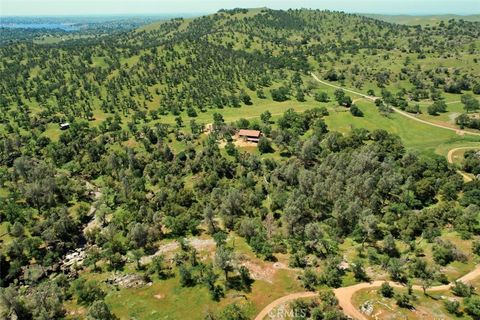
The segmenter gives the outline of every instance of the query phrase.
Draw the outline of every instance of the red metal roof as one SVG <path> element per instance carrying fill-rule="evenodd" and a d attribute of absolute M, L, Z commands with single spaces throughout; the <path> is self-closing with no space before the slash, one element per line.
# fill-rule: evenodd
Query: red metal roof
<path fill-rule="evenodd" d="M 241 129 L 240 131 L 239 129 L 238 135 L 240 136 L 257 137 L 257 138 L 260 137 L 261 133 L 261 131 L 255 130 Z"/>

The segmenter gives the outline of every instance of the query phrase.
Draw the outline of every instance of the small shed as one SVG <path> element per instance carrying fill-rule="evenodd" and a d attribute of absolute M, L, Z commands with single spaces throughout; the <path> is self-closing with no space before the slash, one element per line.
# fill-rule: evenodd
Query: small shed
<path fill-rule="evenodd" d="M 61 130 L 65 130 L 69 128 L 70 127 L 70 123 L 66 122 L 67 123 L 62 123 L 60 124 L 60 128 Z"/>
<path fill-rule="evenodd" d="M 247 141 L 253 142 L 257 143 L 259 140 L 261 136 L 261 131 L 257 130 L 240 129 L 238 133 L 238 136 L 245 139 Z"/>

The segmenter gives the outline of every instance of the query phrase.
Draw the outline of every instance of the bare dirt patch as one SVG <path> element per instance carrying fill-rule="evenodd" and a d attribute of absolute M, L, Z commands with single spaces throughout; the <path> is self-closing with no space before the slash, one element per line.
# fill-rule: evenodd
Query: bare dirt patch
<path fill-rule="evenodd" d="M 271 265 L 260 265 L 248 260 L 244 260 L 239 264 L 242 265 L 246 267 L 250 272 L 251 277 L 255 280 L 261 280 L 265 281 L 269 283 L 273 283 L 273 278 L 276 272 L 276 269 Z"/>
<path fill-rule="evenodd" d="M 140 261 L 141 264 L 147 264 L 151 262 L 154 257 L 160 255 L 175 251 L 181 247 L 177 241 L 173 241 L 175 242 L 168 243 L 161 246 L 158 249 L 153 255 L 147 256 L 142 257 Z M 192 239 L 187 239 L 187 243 L 191 246 L 197 250 L 201 251 L 202 250 L 206 250 L 210 248 L 215 247 L 215 241 L 212 239 L 206 239 L 190 238 Z"/>
<path fill-rule="evenodd" d="M 239 139 L 234 139 L 234 145 L 238 147 L 256 147 L 258 143 L 247 141 L 241 138 L 237 138 Z"/>

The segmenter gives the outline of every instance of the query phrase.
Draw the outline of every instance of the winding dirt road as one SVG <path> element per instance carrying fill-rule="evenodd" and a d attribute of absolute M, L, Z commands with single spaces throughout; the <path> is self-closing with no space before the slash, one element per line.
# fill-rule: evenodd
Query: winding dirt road
<path fill-rule="evenodd" d="M 449 150 L 447 157 L 447 161 L 451 164 L 455 163 L 454 162 L 453 159 L 453 155 L 456 151 L 460 150 L 477 149 L 479 149 L 475 147 L 460 147 L 456 148 Z M 465 182 L 469 182 L 473 180 L 471 176 L 460 170 L 457 170 L 457 174 L 458 172 L 463 177 Z"/>
<path fill-rule="evenodd" d="M 462 130 L 461 130 L 443 125 L 434 123 L 424 120 L 420 119 L 413 115 L 392 106 L 391 107 L 393 110 L 401 115 L 421 123 L 432 126 L 448 130 L 453 131 L 461 135 L 465 134 L 477 136 L 480 136 L 480 133 Z M 375 101 L 379 97 L 371 96 L 367 95 L 356 91 L 339 86 L 324 81 L 319 79 L 314 73 L 311 73 L 312 77 L 318 82 L 331 87 L 344 90 L 345 91 L 362 97 L 370 100 Z"/>
<path fill-rule="evenodd" d="M 374 281 L 369 283 L 361 283 L 351 286 L 334 289 L 334 292 L 339 302 L 339 305 L 344 313 L 351 318 L 359 320 L 367 320 L 369 319 L 352 304 L 352 298 L 355 293 L 360 290 L 380 287 L 385 281 Z M 265 317 L 276 308 L 286 304 L 297 299 L 306 298 L 312 298 L 318 295 L 316 292 L 299 292 L 284 296 L 272 302 L 263 309 L 255 318 L 255 320 L 264 320 Z M 466 283 L 470 282 L 480 276 L 480 265 L 477 265 L 474 270 L 463 276 L 456 280 Z M 429 288 L 428 291 L 442 291 L 450 289 L 451 284 L 441 285 Z M 405 286 L 399 283 L 391 282 L 387 282 L 393 287 L 400 288 L 404 288 Z M 417 285 L 413 285 L 413 290 L 423 290 L 421 286 Z"/>
<path fill-rule="evenodd" d="M 302 292 L 298 293 L 294 293 L 286 296 L 284 296 L 274 301 L 265 307 L 255 318 L 255 320 L 262 320 L 271 312 L 276 308 L 285 304 L 291 301 L 304 298 L 312 298 L 317 296 L 318 294 L 315 292 Z"/>

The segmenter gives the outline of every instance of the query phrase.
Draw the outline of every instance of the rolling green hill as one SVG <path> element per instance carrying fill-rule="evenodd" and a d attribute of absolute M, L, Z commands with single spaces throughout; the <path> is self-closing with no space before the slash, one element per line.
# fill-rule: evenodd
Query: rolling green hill
<path fill-rule="evenodd" d="M 434 295 L 421 295 L 419 289 L 448 283 L 477 270 L 480 249 L 480 183 L 476 178 L 477 150 L 480 145 L 479 95 L 480 91 L 480 22 L 451 19 L 433 26 L 398 24 L 405 19 L 397 16 L 395 23 L 355 14 L 315 10 L 273 10 L 262 8 L 223 10 L 209 16 L 156 22 L 133 30 L 97 33 L 44 43 L 42 35 L 22 38 L 0 45 L 0 315 L 5 318 L 32 319 L 250 319 L 275 300 L 304 290 L 319 292 L 320 299 L 294 302 L 288 308 L 307 311 L 319 318 L 346 319 L 338 303 L 345 304 L 337 288 L 377 280 L 415 284 L 410 293 L 402 288 L 381 288 L 386 297 L 362 291 L 354 302 L 363 304 L 367 298 L 387 300 L 392 318 L 410 314 L 416 305 L 428 317 L 476 319 L 479 301 L 469 286 L 459 284 L 453 293 L 446 287 Z M 258 143 L 239 136 L 239 128 L 247 131 Z"/>

